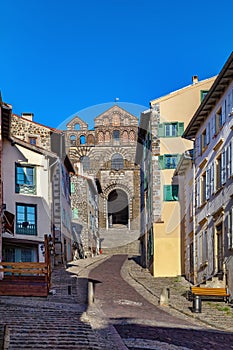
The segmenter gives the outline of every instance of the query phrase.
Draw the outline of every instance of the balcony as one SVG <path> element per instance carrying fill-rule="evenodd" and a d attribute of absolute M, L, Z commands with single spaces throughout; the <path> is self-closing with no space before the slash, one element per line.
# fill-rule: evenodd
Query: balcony
<path fill-rule="evenodd" d="M 16 233 L 19 234 L 28 235 L 32 235 L 36 236 L 37 234 L 37 228 L 36 224 L 31 224 L 28 222 L 19 222 L 21 223 L 16 223 Z"/>
<path fill-rule="evenodd" d="M 25 194 L 36 194 L 36 185 L 32 185 L 20 184 L 16 184 L 16 190 L 15 188 L 16 193 Z"/>

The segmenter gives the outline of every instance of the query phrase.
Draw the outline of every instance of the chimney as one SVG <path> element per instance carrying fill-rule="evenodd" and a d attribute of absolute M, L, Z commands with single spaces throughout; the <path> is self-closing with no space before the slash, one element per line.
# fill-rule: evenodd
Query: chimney
<path fill-rule="evenodd" d="M 26 119 L 30 121 L 33 121 L 34 114 L 32 113 L 23 112 L 22 114 L 21 112 L 21 118 L 22 116 L 25 120 Z"/>
<path fill-rule="evenodd" d="M 192 76 L 192 82 L 193 84 L 197 84 L 198 82 L 198 77 L 199 76 L 196 75 Z"/>

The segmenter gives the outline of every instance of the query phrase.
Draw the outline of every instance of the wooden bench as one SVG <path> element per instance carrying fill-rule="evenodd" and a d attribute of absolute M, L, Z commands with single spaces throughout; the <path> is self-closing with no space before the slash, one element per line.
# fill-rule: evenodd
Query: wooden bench
<path fill-rule="evenodd" d="M 191 287 L 191 294 L 193 302 L 193 312 L 201 313 L 201 307 L 202 297 L 213 298 L 223 298 L 225 302 L 229 302 L 229 299 L 230 295 L 227 290 L 227 288 L 218 288 L 200 287 Z"/>
<path fill-rule="evenodd" d="M 197 296 L 212 297 L 216 297 L 223 298 L 227 303 L 229 300 L 230 294 L 228 293 L 227 288 L 218 288 L 200 287 L 191 287 L 191 292 L 193 296 Z"/>

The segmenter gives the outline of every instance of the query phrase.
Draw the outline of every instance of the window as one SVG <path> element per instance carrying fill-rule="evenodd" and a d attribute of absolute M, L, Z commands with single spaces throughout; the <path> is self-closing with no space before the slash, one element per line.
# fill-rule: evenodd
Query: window
<path fill-rule="evenodd" d="M 70 182 L 70 190 L 71 194 L 75 193 L 75 186 L 73 182 Z"/>
<path fill-rule="evenodd" d="M 114 130 L 113 133 L 113 140 L 116 141 L 120 141 L 120 131 L 118 130 Z"/>
<path fill-rule="evenodd" d="M 224 149 L 220 156 L 216 159 L 216 190 L 220 189 L 224 184 L 226 181 L 226 149 Z"/>
<path fill-rule="evenodd" d="M 208 251 L 207 236 L 207 230 L 206 230 L 202 232 L 202 263 L 205 263 L 208 259 Z"/>
<path fill-rule="evenodd" d="M 207 198 L 207 188 L 206 173 L 203 173 L 201 179 L 201 196 L 202 194 L 201 202 L 202 204 L 205 203 L 205 202 Z"/>
<path fill-rule="evenodd" d="M 80 138 L 80 145 L 86 144 L 86 139 L 85 135 L 81 135 Z"/>
<path fill-rule="evenodd" d="M 203 101 L 205 97 L 208 93 L 210 91 L 206 90 L 202 90 L 200 91 L 201 97 L 201 103 Z"/>
<path fill-rule="evenodd" d="M 178 201 L 178 194 L 179 186 L 177 185 L 164 185 L 164 201 Z"/>
<path fill-rule="evenodd" d="M 82 156 L 80 159 L 80 161 L 83 166 L 83 170 L 86 171 L 90 169 L 90 158 L 87 156 Z"/>
<path fill-rule="evenodd" d="M 184 123 L 182 122 L 172 122 L 170 123 L 163 123 L 159 124 L 158 131 L 158 136 L 161 137 L 177 137 L 182 135 L 184 131 Z"/>
<path fill-rule="evenodd" d="M 37 138 L 35 137 L 29 137 L 29 143 L 32 145 L 37 145 Z"/>
<path fill-rule="evenodd" d="M 72 211 L 72 218 L 74 219 L 78 219 L 78 208 L 73 208 Z"/>
<path fill-rule="evenodd" d="M 213 119 L 213 135 L 217 134 L 222 127 L 226 120 L 226 115 L 225 113 L 226 109 L 225 102 L 226 102 L 225 100 L 223 106 L 220 107 L 217 111 L 214 118 Z"/>
<path fill-rule="evenodd" d="M 80 131 L 80 125 L 81 124 L 77 123 L 74 125 L 74 129 L 78 131 L 79 129 Z"/>
<path fill-rule="evenodd" d="M 159 157 L 159 168 L 162 169 L 174 169 L 176 168 L 181 156 L 182 155 L 176 154 L 165 154 L 160 156 Z"/>
<path fill-rule="evenodd" d="M 228 214 L 228 231 L 227 235 L 228 237 L 228 249 L 233 249 L 233 208 L 231 208 Z"/>
<path fill-rule="evenodd" d="M 26 166 L 18 164 L 16 164 L 16 171 L 15 188 L 15 192 L 17 193 L 30 194 L 36 194 L 36 190 L 35 173 L 35 167 L 31 166 Z"/>
<path fill-rule="evenodd" d="M 36 205 L 16 204 L 16 234 L 33 235 L 37 235 L 36 218 Z"/>
<path fill-rule="evenodd" d="M 124 160 L 121 154 L 117 153 L 115 154 L 113 154 L 111 161 L 111 165 L 112 169 L 117 170 L 123 169 L 124 167 Z"/>
<path fill-rule="evenodd" d="M 70 138 L 70 145 L 76 146 L 76 135 L 71 135 Z"/>
<path fill-rule="evenodd" d="M 233 152 L 232 154 L 233 149 L 232 145 L 232 141 L 231 141 L 228 146 L 227 151 L 227 178 L 230 178 L 233 174 L 233 165 L 232 156 Z"/>

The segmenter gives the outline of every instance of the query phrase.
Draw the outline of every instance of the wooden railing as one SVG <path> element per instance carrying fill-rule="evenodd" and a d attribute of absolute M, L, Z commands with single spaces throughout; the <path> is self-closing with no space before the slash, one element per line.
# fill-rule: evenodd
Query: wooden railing
<path fill-rule="evenodd" d="M 0 282 L 0 295 L 7 295 L 30 296 L 47 296 L 49 292 L 51 280 L 51 274 L 50 265 L 46 263 L 34 262 L 0 262 L 0 273 L 3 274 L 3 278 Z"/>

